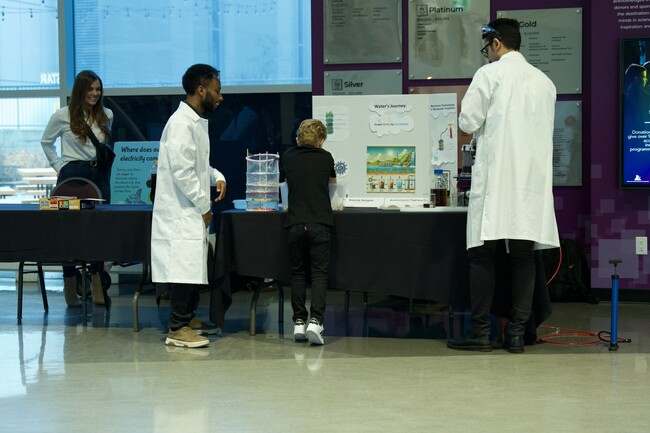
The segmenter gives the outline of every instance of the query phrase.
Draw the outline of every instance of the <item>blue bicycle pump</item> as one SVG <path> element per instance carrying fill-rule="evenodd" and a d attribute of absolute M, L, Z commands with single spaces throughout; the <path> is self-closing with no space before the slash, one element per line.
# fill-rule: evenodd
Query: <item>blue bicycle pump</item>
<path fill-rule="evenodd" d="M 611 276 L 612 280 L 611 309 L 611 333 L 609 351 L 617 351 L 619 347 L 618 342 L 617 325 L 618 327 L 618 312 L 619 276 L 617 275 L 616 266 L 623 261 L 619 259 L 613 259 L 608 262 L 614 265 L 614 274 Z"/>

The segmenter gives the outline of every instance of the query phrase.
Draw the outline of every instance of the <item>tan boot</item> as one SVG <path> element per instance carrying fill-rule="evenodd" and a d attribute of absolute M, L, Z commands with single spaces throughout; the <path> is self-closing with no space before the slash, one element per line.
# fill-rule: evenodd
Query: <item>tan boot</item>
<path fill-rule="evenodd" d="M 77 284 L 76 277 L 72 276 L 73 277 L 64 277 L 64 296 L 66 303 L 69 307 L 81 307 L 81 304 L 77 295 Z"/>
<path fill-rule="evenodd" d="M 98 273 L 92 276 L 92 280 L 91 287 L 92 293 L 93 303 L 97 305 L 105 305 L 105 301 L 102 284 L 101 277 Z"/>

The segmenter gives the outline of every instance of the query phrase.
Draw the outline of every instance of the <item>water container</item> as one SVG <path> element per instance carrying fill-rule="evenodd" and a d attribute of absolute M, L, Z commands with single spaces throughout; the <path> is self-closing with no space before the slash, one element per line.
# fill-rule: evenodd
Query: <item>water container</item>
<path fill-rule="evenodd" d="M 329 188 L 330 198 L 332 210 L 339 211 L 344 209 L 345 199 L 347 195 L 346 185 L 344 183 L 340 183 L 330 183 Z"/>
<path fill-rule="evenodd" d="M 288 208 L 288 186 L 286 182 L 282 182 L 281 184 L 280 182 L 280 196 L 283 210 L 287 210 Z"/>
<path fill-rule="evenodd" d="M 246 211 L 277 211 L 279 200 L 279 154 L 260 154 L 250 155 L 246 157 L 247 164 L 246 183 Z"/>
<path fill-rule="evenodd" d="M 435 200 L 435 206 L 447 206 L 450 187 L 449 171 L 439 169 L 435 169 L 430 192 L 432 199 L 432 201 Z"/>

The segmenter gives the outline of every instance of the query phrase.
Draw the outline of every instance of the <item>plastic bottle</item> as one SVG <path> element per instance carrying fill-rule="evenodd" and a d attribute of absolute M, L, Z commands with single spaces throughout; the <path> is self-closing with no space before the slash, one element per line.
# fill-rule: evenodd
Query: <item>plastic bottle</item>
<path fill-rule="evenodd" d="M 441 169 L 435 169 L 430 192 L 431 192 L 432 197 L 435 193 L 436 202 L 436 206 L 448 206 L 449 183 L 448 175 Z"/>

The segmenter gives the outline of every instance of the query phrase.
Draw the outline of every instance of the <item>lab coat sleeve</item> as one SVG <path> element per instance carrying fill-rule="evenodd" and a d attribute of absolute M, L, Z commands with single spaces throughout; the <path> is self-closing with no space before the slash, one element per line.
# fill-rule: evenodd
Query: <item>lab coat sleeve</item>
<path fill-rule="evenodd" d="M 459 116 L 459 126 L 462 131 L 469 134 L 474 133 L 482 127 L 486 119 L 492 92 L 489 77 L 484 68 L 480 68 L 476 73 L 461 103 L 461 112 Z"/>
<path fill-rule="evenodd" d="M 211 177 L 211 186 L 216 186 L 216 185 L 218 181 L 222 181 L 226 184 L 226 180 L 225 177 L 221 172 L 214 168 L 212 168 Z"/>
<path fill-rule="evenodd" d="M 171 176 L 175 185 L 186 198 L 203 214 L 207 213 L 211 207 L 210 199 L 206 192 L 201 188 L 200 181 L 197 173 L 195 167 L 198 158 L 202 158 L 198 155 L 196 142 L 190 125 L 185 123 L 177 123 L 169 126 L 167 145 Z"/>
<path fill-rule="evenodd" d="M 41 138 L 41 143 L 43 150 L 50 165 L 58 174 L 64 163 L 61 157 L 57 153 L 54 143 L 63 133 L 63 126 L 64 124 L 60 118 L 58 110 L 50 118 Z"/>

